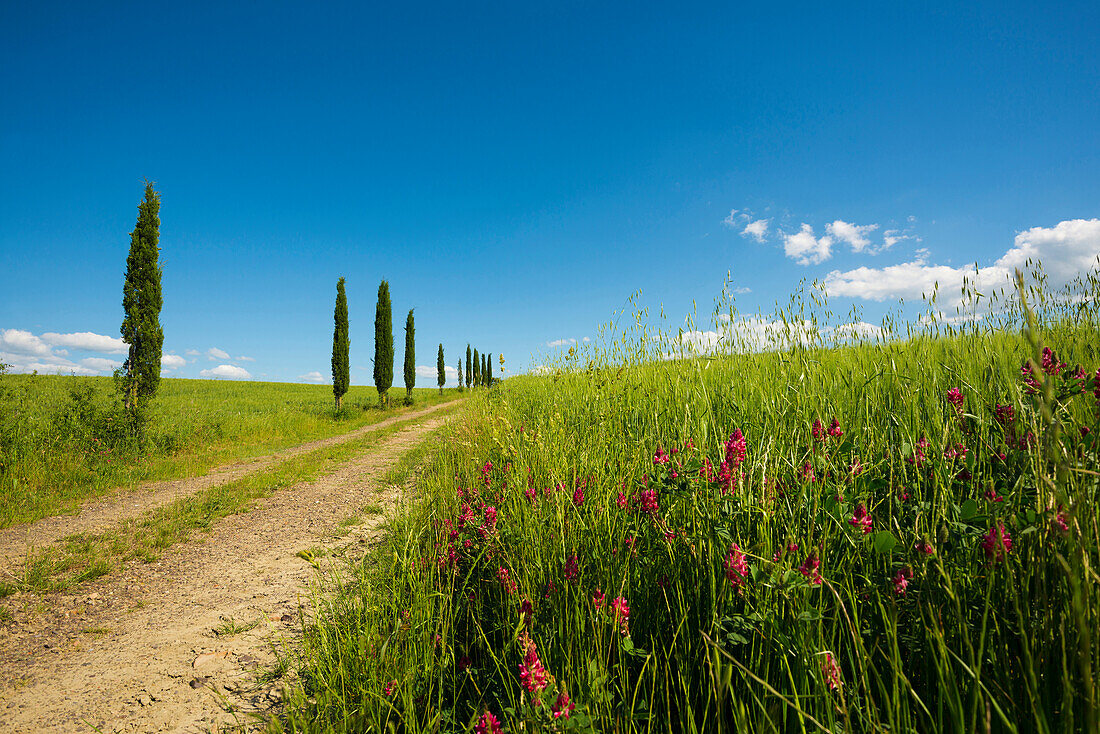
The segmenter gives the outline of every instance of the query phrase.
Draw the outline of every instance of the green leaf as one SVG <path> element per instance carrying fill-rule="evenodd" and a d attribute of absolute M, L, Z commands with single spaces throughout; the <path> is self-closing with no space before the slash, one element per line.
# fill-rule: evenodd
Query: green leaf
<path fill-rule="evenodd" d="M 975 517 L 978 512 L 978 506 L 974 499 L 968 499 L 960 506 L 960 516 L 962 520 L 969 520 Z"/>
<path fill-rule="evenodd" d="M 876 552 L 883 554 L 890 554 L 898 544 L 897 540 L 890 530 L 882 530 L 874 535 L 873 545 Z"/>

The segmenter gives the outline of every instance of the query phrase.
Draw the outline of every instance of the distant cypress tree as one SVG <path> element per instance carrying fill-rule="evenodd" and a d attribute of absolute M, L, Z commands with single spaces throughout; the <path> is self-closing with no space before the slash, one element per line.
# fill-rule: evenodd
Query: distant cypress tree
<path fill-rule="evenodd" d="M 487 355 L 483 354 L 481 356 L 480 377 L 482 386 L 488 386 L 487 377 Z"/>
<path fill-rule="evenodd" d="M 473 383 L 476 387 L 481 385 L 480 373 L 481 363 L 476 347 L 473 351 Z"/>
<path fill-rule="evenodd" d="M 405 330 L 406 335 L 405 342 L 404 373 L 404 380 L 406 389 L 405 404 L 412 405 L 412 390 L 415 384 L 415 333 L 413 309 L 408 312 Z"/>
<path fill-rule="evenodd" d="M 374 377 L 375 385 L 379 395 L 380 404 L 385 405 L 387 401 L 387 392 L 392 385 L 394 352 L 392 326 L 391 304 L 388 281 L 382 280 L 379 287 L 375 323 L 375 340 Z"/>
<path fill-rule="evenodd" d="M 473 372 L 471 363 L 472 357 L 470 345 L 468 343 L 466 351 L 466 362 L 465 383 L 468 389 L 471 385 Z"/>
<path fill-rule="evenodd" d="M 491 387 L 493 381 L 492 372 L 492 356 L 493 355 L 489 354 L 486 363 L 486 371 L 487 375 L 486 380 L 486 386 Z"/>
<path fill-rule="evenodd" d="M 155 190 L 152 182 L 146 181 L 144 200 L 138 206 L 138 216 L 135 228 L 132 232 L 124 283 L 123 305 L 125 316 L 120 328 L 123 341 L 129 345 L 128 356 L 120 371 L 120 382 L 126 406 L 130 411 L 137 411 L 139 402 L 152 397 L 158 388 L 160 376 L 163 340 L 163 332 L 159 322 L 159 316 L 163 303 L 159 258 L 159 194 Z"/>
<path fill-rule="evenodd" d="M 438 347 L 437 360 L 437 381 L 439 388 L 440 394 L 442 394 L 444 385 L 446 381 L 444 351 L 441 342 Z"/>
<path fill-rule="evenodd" d="M 457 362 L 458 387 L 458 391 L 462 393 L 463 387 L 463 362 L 461 358 Z"/>
<path fill-rule="evenodd" d="M 349 332 L 347 302 L 345 290 L 345 278 L 339 277 L 337 285 L 337 294 L 334 312 L 334 327 L 332 357 L 331 362 L 332 367 L 333 389 L 336 411 L 341 408 L 344 395 L 348 392 L 350 382 L 349 349 Z"/>

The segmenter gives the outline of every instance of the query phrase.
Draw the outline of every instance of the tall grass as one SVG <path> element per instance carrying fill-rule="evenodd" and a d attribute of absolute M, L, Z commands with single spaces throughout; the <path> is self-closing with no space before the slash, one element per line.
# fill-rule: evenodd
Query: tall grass
<path fill-rule="evenodd" d="M 545 376 L 516 378 L 478 395 L 419 483 L 420 496 L 395 521 L 386 550 L 328 599 L 305 639 L 300 664 L 303 683 L 277 727 L 298 731 L 493 731 L 496 720 L 512 731 L 1097 731 L 1100 602 L 1097 434 L 1100 430 L 1099 337 L 1095 276 L 1066 297 L 1032 288 L 1033 315 L 1018 299 L 947 318 L 930 300 L 929 318 L 914 328 L 888 318 L 868 340 L 836 326 L 819 294 L 804 309 L 795 297 L 764 342 L 721 325 L 744 323 L 724 301 L 705 354 L 692 345 L 699 332 L 653 332 L 641 318 L 628 330 L 608 329 L 599 347 L 572 351 Z"/>
<path fill-rule="evenodd" d="M 0 528 L 71 509 L 86 497 L 143 480 L 188 476 L 216 464 L 272 451 L 306 441 L 332 436 L 383 419 L 400 411 L 380 410 L 369 386 L 351 387 L 341 411 L 333 411 L 331 386 L 272 383 L 165 379 L 149 408 L 148 420 L 140 431 L 134 429 L 115 392 L 111 378 L 0 374 Z M 416 391 L 416 403 L 422 408 L 454 397 L 428 388 Z"/>

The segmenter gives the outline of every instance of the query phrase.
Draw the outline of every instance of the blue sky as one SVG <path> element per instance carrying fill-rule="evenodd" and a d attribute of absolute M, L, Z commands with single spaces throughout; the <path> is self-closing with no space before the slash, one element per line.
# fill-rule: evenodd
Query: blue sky
<path fill-rule="evenodd" d="M 328 378 L 336 279 L 348 278 L 353 385 L 370 383 L 375 294 L 382 277 L 390 281 L 398 352 L 405 311 L 416 308 L 418 364 L 431 368 L 418 384 L 434 385 L 435 347 L 441 341 L 452 366 L 467 344 L 506 356 L 510 372 L 522 371 L 556 342 L 591 338 L 633 294 L 677 325 L 695 301 L 706 312 L 731 270 L 740 311 L 769 313 L 803 280 L 824 279 L 838 311 L 861 305 L 868 320 L 937 279 L 949 285 L 976 262 L 991 279 L 1027 255 L 1039 256 L 1061 277 L 1072 277 L 1100 254 L 1100 3 L 1073 3 L 650 4 L 532 3 L 181 4 L 4 3 L 0 11 L 0 357 L 20 370 L 103 373 L 119 362 L 122 273 L 145 177 L 160 190 L 166 374 L 292 381 Z"/>

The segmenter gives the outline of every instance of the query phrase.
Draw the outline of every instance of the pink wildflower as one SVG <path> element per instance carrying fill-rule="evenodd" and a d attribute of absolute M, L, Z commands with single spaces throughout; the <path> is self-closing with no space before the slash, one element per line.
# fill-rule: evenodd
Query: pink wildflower
<path fill-rule="evenodd" d="M 605 602 L 606 595 L 601 591 L 598 588 L 594 593 L 592 597 L 592 601 L 596 609 L 598 610 L 602 608 Z"/>
<path fill-rule="evenodd" d="M 1041 369 L 1047 374 L 1057 376 L 1067 365 L 1064 363 L 1060 363 L 1054 351 L 1048 346 L 1043 349 L 1041 360 Z"/>
<path fill-rule="evenodd" d="M 518 588 L 517 582 L 511 578 L 509 570 L 503 567 L 498 567 L 497 576 L 499 582 L 508 594 L 514 594 Z"/>
<path fill-rule="evenodd" d="M 629 629 L 628 625 L 629 621 L 630 608 L 624 598 L 620 596 L 615 598 L 612 602 L 610 608 L 614 615 L 615 620 L 619 624 L 621 634 L 625 635 L 629 634 Z"/>
<path fill-rule="evenodd" d="M 563 575 L 567 581 L 574 581 L 578 579 L 579 575 L 578 555 L 574 554 L 567 559 L 563 569 Z"/>
<path fill-rule="evenodd" d="M 747 453 L 747 442 L 740 429 L 734 429 L 725 444 L 725 459 L 730 465 L 733 470 L 738 469 L 745 460 Z"/>
<path fill-rule="evenodd" d="M 865 535 L 872 532 L 872 519 L 868 511 L 864 505 L 861 503 L 856 506 L 853 516 L 848 523 L 860 531 Z"/>
<path fill-rule="evenodd" d="M 732 543 L 728 551 L 723 560 L 726 577 L 735 589 L 741 586 L 748 573 L 748 565 L 745 557 L 737 543 Z"/>
<path fill-rule="evenodd" d="M 801 472 L 803 480 L 810 483 L 816 482 L 817 479 L 810 461 L 806 461 L 802 467 Z"/>
<path fill-rule="evenodd" d="M 824 438 L 824 427 L 820 419 L 815 419 L 811 429 L 812 438 L 817 441 L 822 441 Z"/>
<path fill-rule="evenodd" d="M 965 398 L 960 389 L 956 387 L 948 390 L 946 397 L 948 402 L 953 406 L 957 413 L 961 413 L 962 411 Z"/>
<path fill-rule="evenodd" d="M 665 464 L 669 462 L 670 458 L 660 445 L 659 445 L 654 456 L 653 461 L 654 464 L 657 465 Z"/>
<path fill-rule="evenodd" d="M 834 438 L 838 438 L 844 436 L 844 431 L 840 427 L 838 420 L 834 417 L 832 420 L 827 432 L 830 437 Z"/>
<path fill-rule="evenodd" d="M 585 498 L 583 486 L 578 485 L 573 494 L 573 504 L 579 508 L 583 503 Z"/>
<path fill-rule="evenodd" d="M 1012 547 L 1011 537 L 1008 531 L 999 521 L 996 526 L 990 528 L 983 538 L 981 545 L 988 559 L 995 561 L 1000 560 L 1004 560 Z"/>
<path fill-rule="evenodd" d="M 538 498 L 538 493 L 536 488 L 532 484 L 526 488 L 524 493 L 526 497 L 531 503 L 532 505 L 537 504 Z"/>
<path fill-rule="evenodd" d="M 1052 521 L 1054 528 L 1064 534 L 1068 533 L 1069 529 L 1068 520 L 1068 516 L 1060 504 L 1058 510 Z"/>
<path fill-rule="evenodd" d="M 480 717 L 474 730 L 475 734 L 502 734 L 503 730 L 497 718 L 490 711 L 486 710 Z"/>
<path fill-rule="evenodd" d="M 827 686 L 831 691 L 839 692 L 843 685 L 840 668 L 833 656 L 828 652 L 826 652 L 822 663 L 822 672 L 825 678 Z"/>
<path fill-rule="evenodd" d="M 392 680 L 386 684 L 383 690 L 383 695 L 388 698 L 392 696 L 397 684 L 397 680 Z"/>
<path fill-rule="evenodd" d="M 905 595 L 909 581 L 912 577 L 912 573 L 910 568 L 906 566 L 897 571 L 892 580 L 894 587 L 895 593 L 900 596 Z"/>
<path fill-rule="evenodd" d="M 935 552 L 934 548 L 928 540 L 923 539 L 915 543 L 914 550 L 927 556 L 932 556 Z"/>
<path fill-rule="evenodd" d="M 621 490 L 618 494 L 616 501 L 619 507 L 625 509 L 628 504 L 628 500 L 625 494 Z"/>
<path fill-rule="evenodd" d="M 565 689 L 560 689 L 556 698 L 551 707 L 552 714 L 554 719 L 562 718 L 566 719 L 570 718 L 575 706 Z"/>
<path fill-rule="evenodd" d="M 655 514 L 659 511 L 657 494 L 655 490 L 647 489 L 640 492 L 639 497 L 639 503 L 643 511 L 649 514 Z"/>
<path fill-rule="evenodd" d="M 816 551 L 811 551 L 799 568 L 799 572 L 813 585 L 819 585 L 823 582 L 819 572 L 820 561 L 817 555 Z"/>
<path fill-rule="evenodd" d="M 520 603 L 519 612 L 521 622 L 529 628 L 533 621 L 533 604 L 529 599 L 525 599 Z"/>
<path fill-rule="evenodd" d="M 1003 426 L 1006 426 L 1015 421 L 1015 410 L 1013 405 L 1006 405 L 996 404 L 995 407 L 994 413 L 996 421 Z"/>
<path fill-rule="evenodd" d="M 521 683 L 528 692 L 536 695 L 547 686 L 548 674 L 538 656 L 535 643 L 524 633 L 521 639 L 525 649 L 523 662 L 519 666 Z"/>

